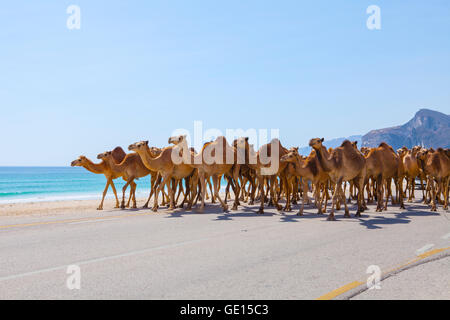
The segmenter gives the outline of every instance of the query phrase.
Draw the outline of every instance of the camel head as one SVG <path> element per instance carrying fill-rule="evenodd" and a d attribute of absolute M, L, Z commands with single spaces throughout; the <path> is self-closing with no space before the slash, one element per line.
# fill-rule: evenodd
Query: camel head
<path fill-rule="evenodd" d="M 138 152 L 136 151 L 145 150 L 143 149 L 148 148 L 148 145 L 149 141 L 142 141 L 129 145 L 128 149 L 129 151 L 133 151 Z"/>
<path fill-rule="evenodd" d="M 79 158 L 71 162 L 71 167 L 80 166 L 84 166 L 82 165 L 86 162 L 87 158 L 84 156 L 80 156 Z"/>
<path fill-rule="evenodd" d="M 405 156 L 407 154 L 408 150 L 406 147 L 403 147 L 397 150 L 397 154 L 401 157 Z"/>
<path fill-rule="evenodd" d="M 168 143 L 171 144 L 177 145 L 185 141 L 186 141 L 187 137 L 187 135 L 182 135 L 178 136 L 173 136 L 169 138 Z"/>
<path fill-rule="evenodd" d="M 324 138 L 320 139 L 321 138 L 313 138 L 315 139 L 311 139 L 309 143 L 309 146 L 317 150 L 321 149 L 322 145 L 323 141 L 324 143 Z"/>
<path fill-rule="evenodd" d="M 296 162 L 299 156 L 298 152 L 298 148 L 291 148 L 287 154 L 281 157 L 280 161 L 283 162 Z"/>
<path fill-rule="evenodd" d="M 412 154 L 415 155 L 423 148 L 420 146 L 414 146 L 411 150 Z"/>
<path fill-rule="evenodd" d="M 97 159 L 101 160 L 105 160 L 109 158 L 110 157 L 112 157 L 112 151 L 108 151 L 103 153 L 98 154 Z"/>
<path fill-rule="evenodd" d="M 417 153 L 416 158 L 420 160 L 426 160 L 427 155 L 430 151 L 424 148 L 423 148 Z"/>
<path fill-rule="evenodd" d="M 241 137 L 239 138 L 234 140 L 233 143 L 233 147 L 237 148 L 244 149 L 248 150 L 249 145 L 248 140 L 249 142 L 249 138 L 247 137 Z"/>
<path fill-rule="evenodd" d="M 361 153 L 366 156 L 370 153 L 371 149 L 367 147 L 361 147 Z"/>

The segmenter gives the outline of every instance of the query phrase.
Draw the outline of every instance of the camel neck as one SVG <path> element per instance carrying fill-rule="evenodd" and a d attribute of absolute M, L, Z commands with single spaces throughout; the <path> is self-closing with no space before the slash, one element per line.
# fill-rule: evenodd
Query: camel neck
<path fill-rule="evenodd" d="M 324 171 L 328 172 L 332 171 L 333 167 L 333 164 L 332 159 L 328 159 L 328 152 L 325 153 L 324 149 L 326 149 L 322 146 L 318 151 L 316 148 L 316 155 L 318 159 L 320 164 L 322 167 Z"/>
<path fill-rule="evenodd" d="M 142 151 L 138 151 L 139 156 L 141 157 L 142 161 L 146 167 L 150 170 L 155 171 L 159 171 L 163 164 L 162 159 L 163 152 L 156 157 L 153 157 L 151 153 L 150 148 L 147 147 L 146 149 Z"/>
<path fill-rule="evenodd" d="M 93 173 L 97 174 L 101 174 L 105 172 L 105 163 L 103 160 L 102 162 L 97 164 L 92 162 L 91 160 L 87 159 L 87 163 L 83 165 L 84 168 Z"/>

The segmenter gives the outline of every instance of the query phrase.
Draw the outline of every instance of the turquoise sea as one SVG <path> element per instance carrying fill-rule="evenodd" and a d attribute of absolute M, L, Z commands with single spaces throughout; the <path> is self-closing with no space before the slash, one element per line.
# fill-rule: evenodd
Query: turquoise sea
<path fill-rule="evenodd" d="M 0 167 L 0 204 L 5 203 L 45 201 L 76 199 L 100 199 L 106 183 L 106 178 L 102 175 L 92 173 L 83 168 L 77 167 Z M 136 182 L 138 186 L 136 195 L 140 197 L 148 195 L 150 184 L 150 176 L 139 179 Z M 124 182 L 121 178 L 114 181 L 120 198 L 122 188 Z M 109 198 L 113 197 L 113 193 L 110 187 L 107 197 Z"/>

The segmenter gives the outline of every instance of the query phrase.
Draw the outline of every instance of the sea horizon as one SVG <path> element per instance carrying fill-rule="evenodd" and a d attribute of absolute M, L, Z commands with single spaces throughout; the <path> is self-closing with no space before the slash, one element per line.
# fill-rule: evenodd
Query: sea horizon
<path fill-rule="evenodd" d="M 31 202 L 60 201 L 65 200 L 78 200 L 101 199 L 106 183 L 106 179 L 104 175 L 92 173 L 81 167 L 59 166 L 0 166 L 0 204 L 9 204 Z M 136 197 L 147 197 L 150 190 L 150 176 L 136 180 L 137 186 Z M 119 178 L 114 181 L 119 199 L 122 197 L 122 188 L 125 183 L 123 179 Z M 113 198 L 114 195 L 110 186 L 106 198 Z M 126 191 L 128 196 L 129 190 Z"/>

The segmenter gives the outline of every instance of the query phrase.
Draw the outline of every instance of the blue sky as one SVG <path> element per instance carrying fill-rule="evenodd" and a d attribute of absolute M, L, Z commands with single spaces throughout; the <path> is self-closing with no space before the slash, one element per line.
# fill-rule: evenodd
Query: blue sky
<path fill-rule="evenodd" d="M 29 1 L 17 0 L 2 4 L 0 15 L 0 66 L 1 150 L 0 165 L 67 165 L 80 154 L 94 158 L 98 153 L 145 139 L 153 145 L 164 146 L 175 128 L 192 129 L 194 120 L 202 120 L 205 128 L 277 128 L 285 146 L 305 146 L 311 137 L 332 138 L 366 133 L 370 130 L 405 123 L 420 108 L 426 107 L 450 114 L 450 2 L 446 0 L 412 1 L 391 0 L 269 1 L 256 0 L 242 1 L 171 0 L 167 1 Z M 366 29 L 367 7 L 373 3 L 381 8 L 382 29 L 373 31 Z M 81 30 L 68 30 L 66 9 L 71 3 L 81 7 Z"/>

